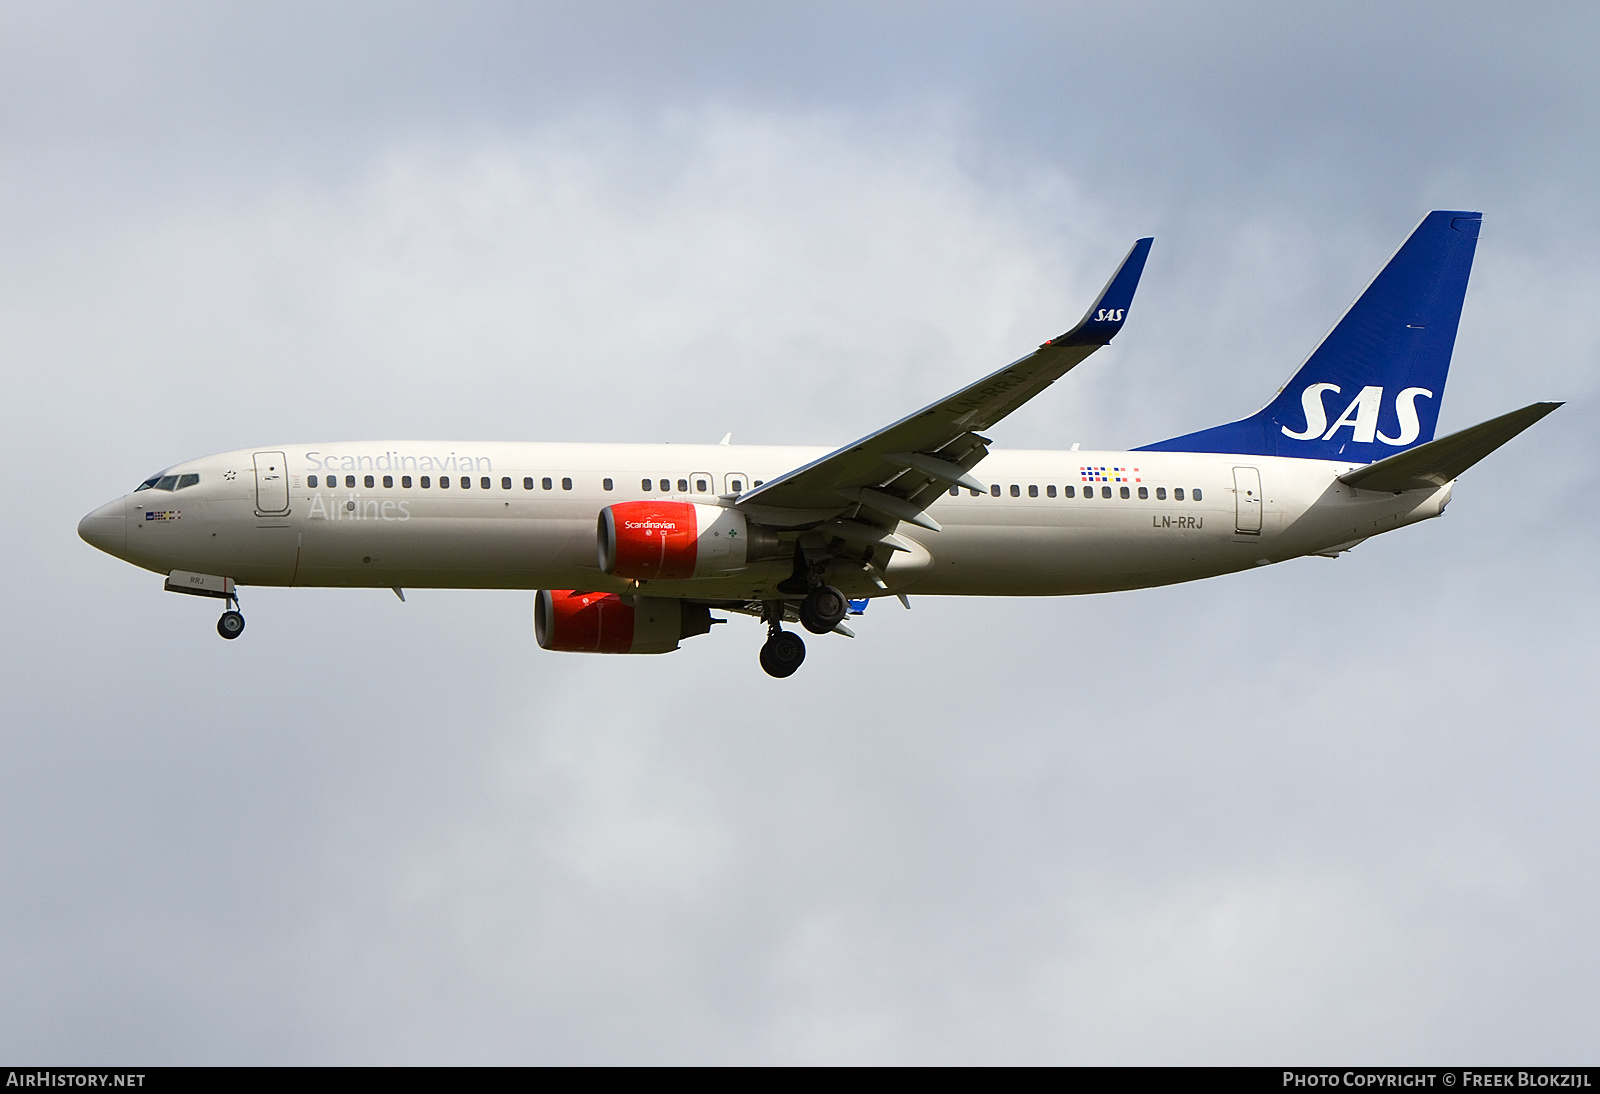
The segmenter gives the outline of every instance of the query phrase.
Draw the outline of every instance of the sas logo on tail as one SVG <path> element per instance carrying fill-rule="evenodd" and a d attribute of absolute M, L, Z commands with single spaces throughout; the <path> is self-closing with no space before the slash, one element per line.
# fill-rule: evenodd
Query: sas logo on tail
<path fill-rule="evenodd" d="M 1340 394 L 1340 386 L 1329 383 L 1316 383 L 1304 388 L 1301 398 L 1306 424 L 1303 430 L 1295 431 L 1286 426 L 1281 427 L 1283 435 L 1296 440 L 1331 440 L 1340 429 L 1349 426 L 1352 432 L 1350 439 L 1358 443 L 1372 443 L 1375 439 L 1391 446 L 1404 447 L 1416 441 L 1421 432 L 1416 403 L 1417 397 L 1434 398 L 1434 392 L 1420 387 L 1406 387 L 1395 397 L 1394 404 L 1400 435 L 1393 437 L 1378 432 L 1378 420 L 1383 398 L 1383 387 L 1364 386 L 1330 427 L 1323 399 L 1324 392 Z"/>
<path fill-rule="evenodd" d="M 1120 322 L 1124 320 L 1126 308 L 1110 309 L 1103 308 L 1097 310 L 1094 316 L 1094 321 L 1099 322 Z"/>

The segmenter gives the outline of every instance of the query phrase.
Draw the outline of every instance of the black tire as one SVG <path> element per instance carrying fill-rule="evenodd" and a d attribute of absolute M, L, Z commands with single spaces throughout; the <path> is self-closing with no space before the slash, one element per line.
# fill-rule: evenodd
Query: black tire
<path fill-rule="evenodd" d="M 776 678 L 786 678 L 794 673 L 805 660 L 805 645 L 800 636 L 792 632 L 780 632 L 765 643 L 760 651 L 759 660 L 764 671 Z"/>
<path fill-rule="evenodd" d="M 799 611 L 801 624 L 812 634 L 825 634 L 830 632 L 848 615 L 849 607 L 848 599 L 839 589 L 824 585 L 812 590 L 802 602 Z"/>
<path fill-rule="evenodd" d="M 245 628 L 245 620 L 241 613 L 231 610 L 223 613 L 217 624 L 217 631 L 222 638 L 232 640 L 240 636 Z"/>

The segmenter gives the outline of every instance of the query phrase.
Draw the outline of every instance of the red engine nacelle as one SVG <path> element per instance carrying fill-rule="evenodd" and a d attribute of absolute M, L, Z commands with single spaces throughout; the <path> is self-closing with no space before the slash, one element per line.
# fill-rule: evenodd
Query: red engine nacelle
<path fill-rule="evenodd" d="M 551 651 L 649 654 L 675 651 L 681 639 L 708 632 L 712 621 L 707 607 L 661 597 L 623 597 L 618 594 L 569 590 L 540 590 L 536 596 L 534 618 L 538 646 Z"/>
<path fill-rule="evenodd" d="M 614 504 L 600 511 L 597 527 L 598 562 L 602 572 L 632 579 L 684 579 L 738 571 L 747 563 L 750 530 L 742 513 L 732 509 L 686 502 L 641 500 Z"/>

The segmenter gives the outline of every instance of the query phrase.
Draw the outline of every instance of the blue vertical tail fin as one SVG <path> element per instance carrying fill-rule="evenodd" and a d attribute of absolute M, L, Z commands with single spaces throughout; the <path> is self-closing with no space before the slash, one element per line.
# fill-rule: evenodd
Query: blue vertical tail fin
<path fill-rule="evenodd" d="M 1206 452 L 1283 456 L 1368 463 L 1433 439 L 1481 221 L 1479 212 L 1435 211 L 1427 215 L 1280 392 L 1263 410 L 1248 418 L 1146 446 L 1139 450 Z"/>

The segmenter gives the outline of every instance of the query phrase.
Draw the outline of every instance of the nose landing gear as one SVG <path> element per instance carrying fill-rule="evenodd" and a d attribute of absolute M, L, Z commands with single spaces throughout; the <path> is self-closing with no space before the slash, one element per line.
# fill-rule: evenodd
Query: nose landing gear
<path fill-rule="evenodd" d="M 239 601 L 234 580 L 228 577 L 177 570 L 169 572 L 165 586 L 166 591 L 225 600 L 227 608 L 217 622 L 217 632 L 223 639 L 232 640 L 240 636 L 245 628 L 245 621 L 239 609 Z"/>
<path fill-rule="evenodd" d="M 239 602 L 236 594 L 230 589 L 225 601 L 230 607 L 220 617 L 217 624 L 217 632 L 223 639 L 232 640 L 238 638 L 245 628 L 245 620 L 239 608 Z"/>

